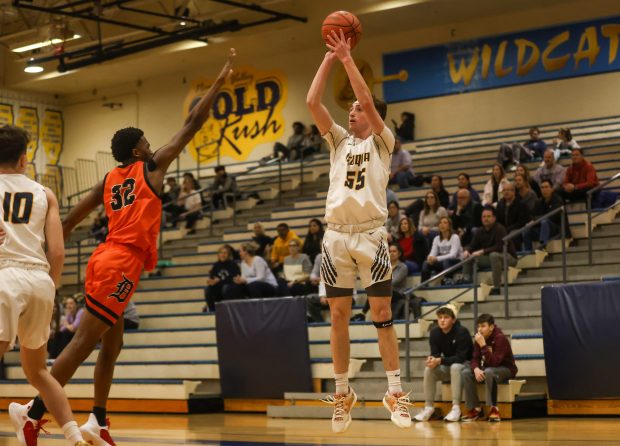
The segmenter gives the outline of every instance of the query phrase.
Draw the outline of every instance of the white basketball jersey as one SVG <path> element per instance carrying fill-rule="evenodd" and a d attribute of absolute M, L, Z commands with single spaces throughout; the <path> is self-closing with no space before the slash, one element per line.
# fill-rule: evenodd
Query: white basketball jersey
<path fill-rule="evenodd" d="M 43 186 L 21 174 L 0 174 L 0 225 L 6 234 L 5 241 L 0 247 L 0 268 L 4 265 L 23 264 L 31 266 L 37 266 L 49 272 L 49 265 L 45 253 L 45 228 L 48 206 L 47 197 Z"/>
<path fill-rule="evenodd" d="M 371 134 L 368 138 L 363 140 L 355 137 L 347 132 L 344 128 L 334 124 L 330 130 L 323 136 L 330 147 L 330 184 L 326 202 L 326 213 L 325 220 L 329 223 L 341 225 L 356 225 L 374 223 L 378 226 L 384 225 L 387 218 L 386 188 L 388 184 L 391 165 L 391 155 L 394 148 L 395 139 L 391 131 L 385 125 L 380 135 Z"/>

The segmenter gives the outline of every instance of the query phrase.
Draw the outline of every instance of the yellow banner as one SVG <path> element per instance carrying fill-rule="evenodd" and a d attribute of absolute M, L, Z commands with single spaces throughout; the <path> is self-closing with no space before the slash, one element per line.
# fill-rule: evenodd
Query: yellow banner
<path fill-rule="evenodd" d="M 41 124 L 39 141 L 45 152 L 46 158 L 46 164 L 53 165 L 57 165 L 63 149 L 63 136 L 64 130 L 62 114 L 60 111 L 46 109 Z"/>
<path fill-rule="evenodd" d="M 282 112 L 287 99 L 287 81 L 283 73 L 276 71 L 259 71 L 251 67 L 239 67 L 233 74 L 217 95 L 208 120 L 189 145 L 191 155 L 202 163 L 208 163 L 217 159 L 219 150 L 220 157 L 229 157 L 241 161 L 246 160 L 257 145 L 276 141 L 283 135 L 284 121 Z M 193 82 L 184 105 L 184 113 L 186 117 L 192 108 L 206 92 L 214 81 L 201 79 Z"/>
<path fill-rule="evenodd" d="M 16 125 L 22 128 L 28 132 L 30 136 L 30 142 L 27 151 L 28 162 L 33 162 L 38 148 L 38 144 L 39 126 L 37 109 L 30 107 L 20 107 L 16 123 Z"/>
<path fill-rule="evenodd" d="M 6 104 L 0 103 L 0 126 L 8 125 L 12 125 L 14 121 L 13 112 L 13 106 L 9 104 Z"/>

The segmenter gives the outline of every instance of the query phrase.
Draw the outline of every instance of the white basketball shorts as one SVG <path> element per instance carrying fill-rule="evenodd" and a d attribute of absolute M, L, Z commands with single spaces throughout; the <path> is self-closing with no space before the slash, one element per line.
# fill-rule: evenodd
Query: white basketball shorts
<path fill-rule="evenodd" d="M 49 335 L 55 296 L 55 285 L 47 272 L 35 269 L 27 269 L 16 267 L 0 268 L 0 321 L 0 341 L 9 342 L 11 349 L 19 336 L 20 345 L 29 349 L 38 349 L 47 343 Z"/>
<path fill-rule="evenodd" d="M 369 289 L 375 284 L 387 281 L 391 285 L 392 272 L 387 241 L 387 231 L 384 226 L 362 232 L 340 232 L 327 228 L 323 238 L 321 271 L 321 280 L 325 283 L 327 290 L 327 297 L 350 296 L 350 291 L 356 288 L 356 280 L 359 273 L 362 285 L 368 293 L 374 297 L 384 297 L 391 296 L 391 288 L 383 287 L 379 293 L 374 293 Z M 330 288 L 344 289 L 340 292 L 332 289 L 330 294 Z"/>

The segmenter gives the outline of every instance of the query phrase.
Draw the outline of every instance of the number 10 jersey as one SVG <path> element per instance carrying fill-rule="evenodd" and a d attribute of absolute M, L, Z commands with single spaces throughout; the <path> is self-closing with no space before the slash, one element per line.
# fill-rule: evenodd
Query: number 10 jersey
<path fill-rule="evenodd" d="M 45 225 L 47 216 L 48 202 L 44 187 L 40 184 L 31 180 L 22 174 L 0 174 L 0 227 L 6 232 L 6 239 L 0 247 L 0 268 L 4 265 L 24 264 L 48 272 L 49 266 L 45 252 Z"/>
<path fill-rule="evenodd" d="M 336 124 L 323 136 L 330 148 L 330 184 L 327 196 L 325 221 L 329 224 L 345 226 L 340 228 L 348 233 L 346 226 L 351 224 L 351 232 L 358 232 L 354 226 L 361 226 L 367 229 L 384 225 L 387 218 L 386 190 L 389 179 L 392 153 L 395 140 L 391 131 L 385 125 L 380 135 L 372 134 L 364 140 L 355 137 Z"/>

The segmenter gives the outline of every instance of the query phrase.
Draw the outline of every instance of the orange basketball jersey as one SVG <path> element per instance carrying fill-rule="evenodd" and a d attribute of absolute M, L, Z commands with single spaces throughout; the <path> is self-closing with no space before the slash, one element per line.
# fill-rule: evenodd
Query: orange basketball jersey
<path fill-rule="evenodd" d="M 145 269 L 150 270 L 155 267 L 157 260 L 157 239 L 159 234 L 161 221 L 162 205 L 160 198 L 150 184 L 147 175 L 147 164 L 140 160 L 129 165 L 117 167 L 108 173 L 104 180 L 104 200 L 109 232 L 105 242 L 127 245 L 145 253 Z"/>

